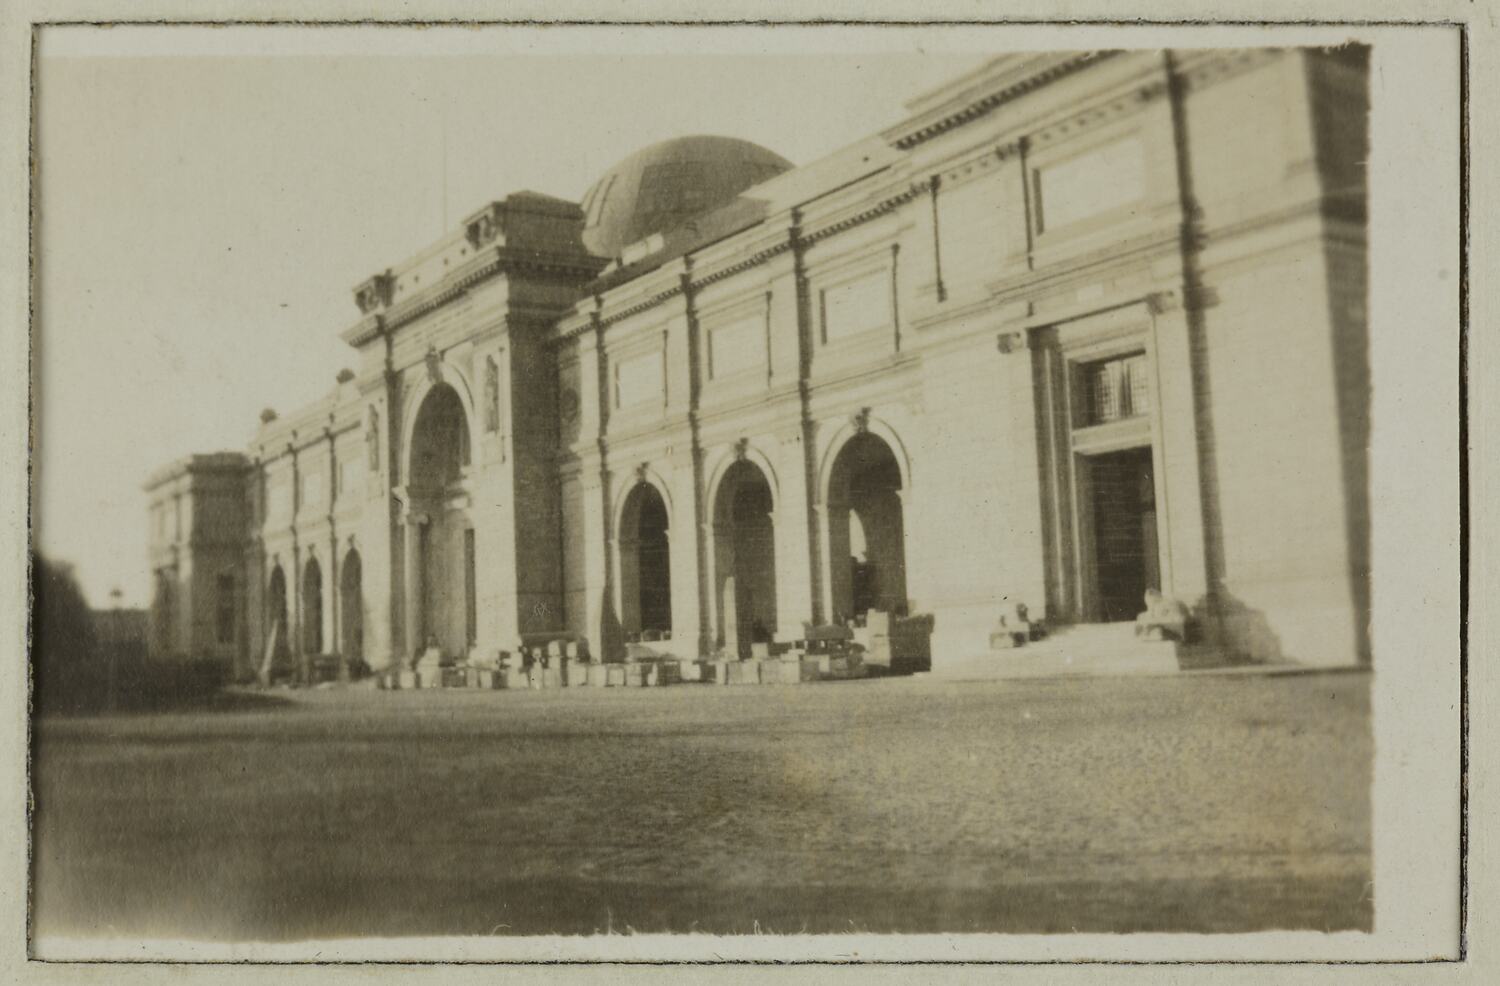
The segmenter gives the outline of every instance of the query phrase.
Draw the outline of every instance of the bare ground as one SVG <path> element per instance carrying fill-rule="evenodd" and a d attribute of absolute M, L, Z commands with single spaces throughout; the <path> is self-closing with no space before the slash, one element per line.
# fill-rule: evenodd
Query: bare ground
<path fill-rule="evenodd" d="M 39 725 L 35 766 L 34 927 L 38 935 L 284 940 L 319 937 L 623 932 L 1247 931 L 1271 928 L 1364 929 L 1371 927 L 1368 680 L 1364 674 L 1059 680 L 965 685 L 906 680 L 752 688 L 701 686 L 544 692 L 385 692 L 338 690 L 231 696 L 211 707 L 170 713 L 45 720 Z"/>

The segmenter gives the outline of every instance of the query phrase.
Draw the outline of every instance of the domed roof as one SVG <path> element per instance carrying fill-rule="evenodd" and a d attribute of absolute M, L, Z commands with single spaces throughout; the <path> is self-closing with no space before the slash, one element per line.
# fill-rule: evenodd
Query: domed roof
<path fill-rule="evenodd" d="M 626 246 L 659 232 L 664 232 L 729 202 L 746 189 L 794 167 L 789 161 L 762 147 L 740 139 L 710 136 L 691 136 L 662 142 L 635 152 L 617 164 L 590 188 L 582 202 L 586 218 L 583 240 L 590 251 L 599 256 L 617 257 Z"/>

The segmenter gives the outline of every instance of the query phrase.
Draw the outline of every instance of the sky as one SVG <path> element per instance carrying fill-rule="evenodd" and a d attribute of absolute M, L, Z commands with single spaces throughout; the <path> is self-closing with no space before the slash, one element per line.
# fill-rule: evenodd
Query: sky
<path fill-rule="evenodd" d="M 155 468 L 187 453 L 246 448 L 266 406 L 284 414 L 321 396 L 356 355 L 337 335 L 357 319 L 352 286 L 415 253 L 487 202 L 523 188 L 575 200 L 612 164 L 640 147 L 671 137 L 703 133 L 747 138 L 804 165 L 899 120 L 904 101 L 977 66 L 997 52 L 957 33 L 935 48 L 894 33 L 841 37 L 824 32 L 632 34 L 628 29 L 101 29 L 51 28 L 42 33 L 36 103 L 37 195 L 34 357 L 37 366 L 34 518 L 39 551 L 74 564 L 89 602 L 102 607 L 117 587 L 125 605 L 145 605 L 149 588 L 144 481 Z"/>

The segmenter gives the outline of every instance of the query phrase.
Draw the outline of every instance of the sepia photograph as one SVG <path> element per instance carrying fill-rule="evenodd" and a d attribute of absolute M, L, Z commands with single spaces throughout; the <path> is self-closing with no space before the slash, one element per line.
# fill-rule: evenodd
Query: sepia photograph
<path fill-rule="evenodd" d="M 875 32 L 866 44 L 788 27 L 784 44 L 736 44 L 679 26 L 662 47 L 622 27 L 182 26 L 39 26 L 32 45 L 30 940 L 34 955 L 166 957 L 165 941 L 219 947 L 344 941 L 344 954 L 444 939 L 586 942 L 736 940 L 838 944 L 866 936 L 1208 936 L 1287 932 L 1371 937 L 1382 897 L 1406 892 L 1376 872 L 1376 763 L 1375 688 L 1392 654 L 1372 632 L 1372 581 L 1403 559 L 1371 550 L 1381 491 L 1372 427 L 1387 427 L 1372 381 L 1372 214 L 1386 188 L 1371 177 L 1378 37 L 1333 28 L 1311 42 L 1175 40 L 1102 26 L 1086 33 Z M 1443 630 L 1432 672 L 1456 695 L 1458 650 Z M 1435 830 L 1458 839 L 1456 799 Z M 1436 595 L 1425 616 L 1457 623 Z"/>

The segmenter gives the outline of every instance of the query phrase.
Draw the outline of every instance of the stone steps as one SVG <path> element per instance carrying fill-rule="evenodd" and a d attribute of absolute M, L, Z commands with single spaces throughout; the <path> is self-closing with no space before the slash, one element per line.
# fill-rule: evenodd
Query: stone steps
<path fill-rule="evenodd" d="M 1089 624 L 1060 628 L 1046 637 L 1009 649 L 995 649 L 949 661 L 938 655 L 931 673 L 932 677 L 952 680 L 988 680 L 1012 678 L 1094 675 L 1107 676 L 1172 673 L 1182 669 L 1185 647 L 1172 641 L 1144 641 L 1136 637 L 1133 623 Z"/>

